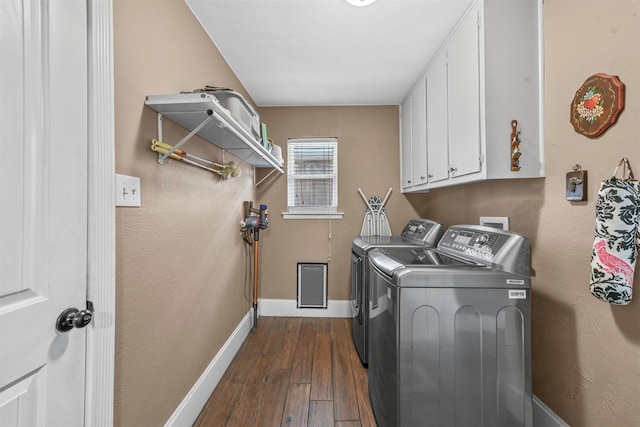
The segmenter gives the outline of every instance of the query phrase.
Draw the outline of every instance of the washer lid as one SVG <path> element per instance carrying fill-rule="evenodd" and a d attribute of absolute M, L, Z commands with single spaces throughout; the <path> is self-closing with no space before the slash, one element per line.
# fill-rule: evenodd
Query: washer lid
<path fill-rule="evenodd" d="M 362 255 L 367 252 L 375 248 L 398 248 L 421 247 L 435 247 L 435 243 L 432 245 L 416 240 L 408 239 L 401 236 L 358 236 L 353 239 L 352 246 L 352 251 Z"/>
<path fill-rule="evenodd" d="M 439 268 L 479 267 L 484 265 L 472 261 L 455 257 L 433 249 L 415 247 L 417 248 L 379 248 L 372 250 L 369 254 L 370 262 L 387 275 L 391 276 L 398 270 L 410 267 Z"/>
<path fill-rule="evenodd" d="M 369 252 L 369 258 L 370 264 L 380 270 L 388 276 L 392 276 L 394 271 L 398 269 L 403 268 L 404 265 L 396 260 L 387 256 L 381 249 L 377 248 Z"/>
<path fill-rule="evenodd" d="M 406 247 L 415 246 L 436 247 L 444 232 L 443 225 L 428 219 L 417 218 L 409 220 L 400 235 L 386 236 L 357 236 L 353 239 L 352 250 L 361 254 L 373 248 L 380 247 Z"/>
<path fill-rule="evenodd" d="M 424 248 L 412 248 L 408 249 L 383 249 L 382 252 L 388 257 L 405 267 L 414 266 L 468 266 L 481 265 L 470 260 L 466 260 L 452 256 L 446 254 L 432 249 Z"/>

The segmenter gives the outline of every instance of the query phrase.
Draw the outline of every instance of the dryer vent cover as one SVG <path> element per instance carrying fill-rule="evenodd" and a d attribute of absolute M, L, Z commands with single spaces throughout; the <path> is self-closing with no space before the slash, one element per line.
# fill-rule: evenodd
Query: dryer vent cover
<path fill-rule="evenodd" d="M 327 308 L 327 263 L 297 263 L 297 308 Z"/>

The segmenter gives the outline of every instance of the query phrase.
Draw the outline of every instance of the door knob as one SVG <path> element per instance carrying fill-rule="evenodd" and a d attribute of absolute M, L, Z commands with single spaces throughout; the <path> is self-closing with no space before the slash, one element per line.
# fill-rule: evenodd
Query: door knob
<path fill-rule="evenodd" d="M 75 316 L 73 320 L 73 323 L 74 327 L 79 328 L 83 328 L 89 324 L 92 321 L 93 315 L 92 311 L 86 309 L 78 312 Z"/>
<path fill-rule="evenodd" d="M 59 316 L 56 322 L 56 329 L 60 332 L 67 332 L 74 328 L 83 328 L 89 324 L 93 317 L 93 311 L 90 303 L 88 301 L 88 305 L 87 309 L 79 310 L 76 308 L 69 308 L 64 310 Z"/>

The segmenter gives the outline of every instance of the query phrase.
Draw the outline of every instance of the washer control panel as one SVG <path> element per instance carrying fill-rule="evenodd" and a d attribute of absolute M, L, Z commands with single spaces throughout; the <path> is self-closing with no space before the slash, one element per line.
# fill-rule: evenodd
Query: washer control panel
<path fill-rule="evenodd" d="M 502 234 L 484 229 L 478 230 L 453 226 L 449 228 L 440 241 L 438 247 L 444 248 L 483 260 L 491 262 L 509 237 Z"/>
<path fill-rule="evenodd" d="M 529 277 L 530 273 L 530 246 L 529 241 L 526 237 L 512 232 L 479 225 L 457 225 L 449 228 L 444 234 L 437 246 L 438 250 L 485 264 L 490 264 L 498 269 L 522 276 Z"/>

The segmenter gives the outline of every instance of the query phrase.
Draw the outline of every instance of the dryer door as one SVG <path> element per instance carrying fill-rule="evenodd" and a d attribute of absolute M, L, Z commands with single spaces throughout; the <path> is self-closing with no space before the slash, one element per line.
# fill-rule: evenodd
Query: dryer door
<path fill-rule="evenodd" d="M 365 298 L 366 285 L 363 272 L 363 267 L 364 261 L 362 257 L 354 252 L 352 252 L 351 263 L 351 273 L 352 293 L 351 297 L 352 317 L 352 336 L 359 358 L 365 367 L 367 363 L 367 321 L 365 309 L 366 309 L 364 298 Z"/>
<path fill-rule="evenodd" d="M 351 297 L 352 317 L 354 321 L 361 325 L 363 324 L 361 305 L 362 297 L 361 298 L 363 282 L 362 273 L 362 258 L 352 251 L 351 258 Z"/>

